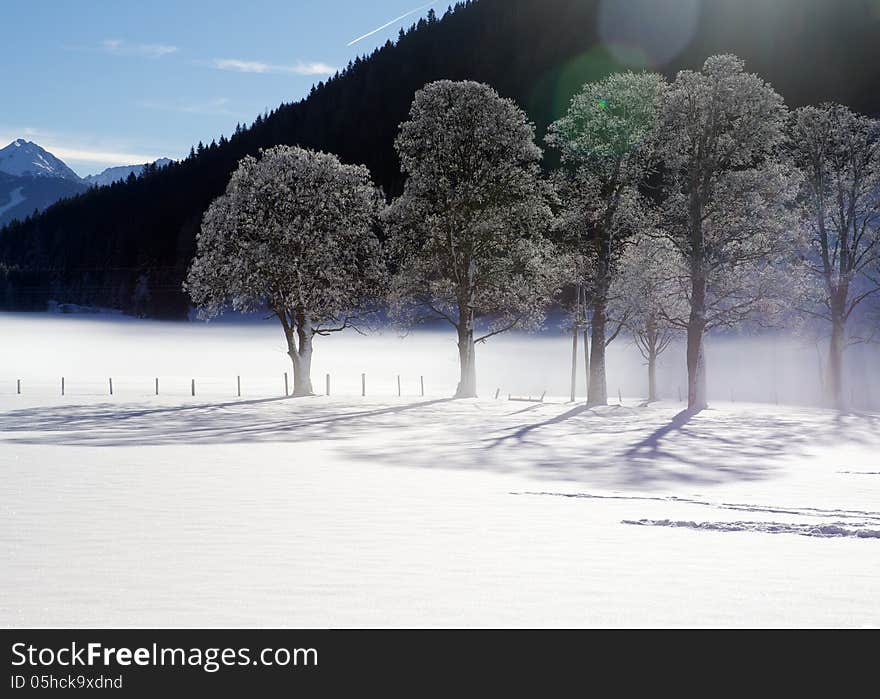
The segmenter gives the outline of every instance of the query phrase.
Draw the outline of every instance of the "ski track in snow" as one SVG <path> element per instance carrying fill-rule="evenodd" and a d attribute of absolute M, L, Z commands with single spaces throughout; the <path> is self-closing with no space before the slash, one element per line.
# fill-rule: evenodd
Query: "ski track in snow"
<path fill-rule="evenodd" d="M 797 524 L 774 522 L 739 521 L 725 522 L 703 522 L 641 519 L 642 520 L 622 520 L 622 524 L 641 526 L 683 528 L 705 531 L 730 532 L 757 532 L 771 534 L 793 534 L 802 536 L 822 538 L 851 538 L 880 539 L 880 530 L 872 529 L 854 528 L 851 523 L 830 523 L 821 525 L 809 524 Z"/>
<path fill-rule="evenodd" d="M 665 497 L 601 495 L 578 493 L 526 492 L 521 493 L 511 492 L 512 495 L 548 496 L 581 499 L 620 500 L 640 500 L 675 503 L 684 503 L 721 509 L 761 513 L 786 514 L 810 517 L 837 518 L 848 518 L 870 520 L 880 523 L 880 512 L 853 510 L 826 509 L 807 507 L 780 507 L 725 503 L 716 503 L 689 498 L 673 496 Z"/>

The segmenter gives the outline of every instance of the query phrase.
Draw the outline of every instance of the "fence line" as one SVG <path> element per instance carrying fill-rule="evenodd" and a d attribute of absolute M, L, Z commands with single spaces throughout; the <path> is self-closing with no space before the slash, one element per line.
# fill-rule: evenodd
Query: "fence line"
<path fill-rule="evenodd" d="M 99 377 L 94 375 L 78 376 L 0 378 L 0 396 L 41 397 L 99 397 L 125 399 L 156 397 L 227 398 L 256 399 L 291 396 L 290 376 L 286 371 L 282 377 L 261 375 L 196 376 L 168 375 L 161 377 L 144 375 Z M 345 372 L 338 374 L 325 373 L 323 390 L 317 395 L 342 397 L 425 398 L 429 393 L 425 375 L 391 373 L 387 371 L 370 374 L 369 386 L 366 372 L 360 374 L 360 382 L 356 374 Z M 764 389 L 765 395 L 744 395 L 740 388 L 728 385 L 720 389 L 724 395 L 710 396 L 710 401 L 779 405 L 783 403 L 808 407 L 822 407 L 822 401 L 801 396 L 788 398 L 771 385 Z M 855 410 L 877 411 L 876 395 L 867 384 L 847 387 L 848 407 Z M 432 384 L 433 396 L 451 396 L 456 386 L 446 377 L 445 381 Z M 684 388 L 680 384 L 672 392 L 661 395 L 659 399 L 686 401 Z M 489 398 L 501 399 L 501 386 L 492 390 L 485 385 L 479 396 Z M 618 405 L 623 403 L 622 388 L 617 388 Z M 516 387 L 504 387 L 505 395 Z M 549 395 L 563 396 L 560 390 Z"/>
<path fill-rule="evenodd" d="M 240 398 L 290 397 L 292 393 L 289 372 L 284 372 L 281 383 L 265 375 L 245 376 L 240 375 L 188 377 L 182 375 L 150 376 L 113 376 L 101 378 L 94 375 L 73 376 L 65 375 L 60 377 L 60 384 L 50 378 L 31 378 L 0 379 L 0 395 L 75 397 L 110 397 L 122 399 L 136 397 L 175 397 L 224 396 Z M 366 372 L 360 375 L 360 397 L 426 397 L 426 376 L 421 375 L 385 374 L 368 385 Z M 357 380 L 350 373 L 345 379 L 337 380 L 335 393 L 340 396 L 356 396 Z M 326 373 L 324 391 L 318 395 L 331 396 L 332 374 Z M 438 387 L 442 393 L 453 390 L 454 386 Z"/>

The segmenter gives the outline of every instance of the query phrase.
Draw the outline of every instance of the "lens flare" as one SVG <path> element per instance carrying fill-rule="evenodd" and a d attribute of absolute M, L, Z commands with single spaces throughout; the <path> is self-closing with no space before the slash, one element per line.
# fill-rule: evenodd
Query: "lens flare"
<path fill-rule="evenodd" d="M 617 54 L 622 50 L 627 52 L 637 49 L 649 57 L 648 66 L 658 67 L 667 63 L 682 51 L 694 37 L 700 13 L 700 0 L 603 0 L 598 10 L 598 29 L 601 40 L 619 60 L 626 60 Z"/>
<path fill-rule="evenodd" d="M 572 96 L 578 92 L 585 83 L 598 81 L 613 73 L 629 70 L 643 70 L 649 66 L 648 58 L 644 53 L 621 46 L 613 54 L 607 46 L 596 45 L 590 50 L 574 57 L 543 76 L 532 92 L 529 101 L 529 110 L 538 125 L 545 126 L 560 118 L 567 112 Z"/>

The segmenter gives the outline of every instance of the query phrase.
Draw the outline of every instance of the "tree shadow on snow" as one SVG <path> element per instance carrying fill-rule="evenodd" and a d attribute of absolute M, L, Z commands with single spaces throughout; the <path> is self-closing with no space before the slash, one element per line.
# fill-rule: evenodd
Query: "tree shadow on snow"
<path fill-rule="evenodd" d="M 154 446 L 267 442 L 294 442 L 325 439 L 344 439 L 349 435 L 339 430 L 351 425 L 353 437 L 360 426 L 374 425 L 381 427 L 382 419 L 417 409 L 449 402 L 453 399 L 424 400 L 366 409 L 357 408 L 339 413 L 337 405 L 326 403 L 319 397 L 295 399 L 279 397 L 275 398 L 166 406 L 132 406 L 108 404 L 41 407 L 10 411 L 1 417 L 0 440 L 15 444 L 112 447 L 119 446 Z"/>
<path fill-rule="evenodd" d="M 56 445 L 100 447 L 248 444 L 265 443 L 320 443 L 344 459 L 403 466 L 497 471 L 617 488 L 660 488 L 677 484 L 706 484 L 771 478 L 785 460 L 804 452 L 809 446 L 856 442 L 880 445 L 880 417 L 873 415 L 835 417 L 833 413 L 820 411 L 739 410 L 677 412 L 667 404 L 636 408 L 617 406 L 597 408 L 544 403 L 525 410 L 513 407 L 506 401 L 456 401 L 451 399 L 385 400 L 377 405 L 362 400 L 316 398 L 248 400 L 169 406 L 120 404 L 70 405 L 12 410 L 0 416 L 0 442 L 28 445 Z"/>

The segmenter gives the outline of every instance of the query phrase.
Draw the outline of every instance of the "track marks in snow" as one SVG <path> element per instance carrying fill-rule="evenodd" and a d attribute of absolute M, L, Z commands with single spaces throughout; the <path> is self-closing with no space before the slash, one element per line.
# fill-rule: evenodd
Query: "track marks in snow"
<path fill-rule="evenodd" d="M 880 529 L 861 528 L 849 523 L 801 524 L 793 523 L 745 521 L 721 522 L 704 522 L 642 519 L 640 520 L 623 520 L 621 524 L 658 527 L 685 528 L 703 531 L 734 532 L 755 532 L 771 534 L 790 534 L 818 538 L 851 538 L 880 539 Z"/>
<path fill-rule="evenodd" d="M 757 505 L 733 503 L 718 503 L 690 498 L 671 496 L 667 497 L 653 496 L 599 495 L 583 493 L 525 492 L 512 492 L 511 495 L 564 497 L 564 498 L 610 500 L 647 501 L 697 505 L 718 509 L 759 513 L 782 514 L 807 517 L 822 518 L 853 519 L 880 523 L 880 512 L 857 510 L 827 509 L 808 507 L 788 507 L 768 505 Z"/>
<path fill-rule="evenodd" d="M 625 519 L 620 522 L 627 525 L 692 529 L 702 531 L 731 532 L 753 532 L 773 534 L 791 534 L 819 538 L 849 538 L 880 539 L 880 512 L 857 510 L 827 509 L 808 507 L 791 507 L 715 502 L 683 497 L 600 495 L 580 493 L 526 492 L 512 492 L 511 495 L 560 497 L 574 499 L 662 502 L 672 505 L 686 504 L 721 510 L 729 510 L 753 513 L 778 514 L 817 519 L 830 519 L 839 521 L 806 523 L 767 521 L 702 521 L 663 519 Z"/>
<path fill-rule="evenodd" d="M 716 509 L 758 513 L 790 515 L 809 518 L 847 520 L 815 523 L 734 521 L 730 522 L 697 522 L 689 520 L 657 519 L 624 519 L 620 523 L 643 527 L 663 527 L 693 529 L 699 531 L 724 532 L 756 532 L 766 534 L 791 534 L 823 539 L 880 539 L 880 512 L 857 510 L 823 509 L 815 507 L 779 507 L 772 505 L 752 505 L 737 503 L 714 502 L 673 496 L 665 497 L 642 495 L 595 495 L 584 493 L 512 492 L 511 495 L 524 495 L 558 497 L 574 499 L 644 501 L 694 505 Z"/>

